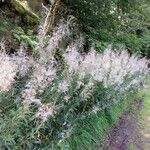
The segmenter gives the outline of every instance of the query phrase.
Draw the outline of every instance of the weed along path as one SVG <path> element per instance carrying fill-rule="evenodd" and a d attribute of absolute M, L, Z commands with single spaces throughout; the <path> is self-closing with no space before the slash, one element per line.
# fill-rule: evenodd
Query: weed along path
<path fill-rule="evenodd" d="M 141 111 L 138 119 L 139 121 L 138 120 L 139 130 L 140 134 L 143 140 L 143 146 L 144 150 L 150 150 L 150 88 L 147 89 L 149 90 L 146 90 L 142 93 L 140 95 L 143 99 L 144 100 L 143 103 L 143 107 Z"/>
<path fill-rule="evenodd" d="M 138 99 L 132 104 L 130 106 L 127 111 L 122 114 L 118 120 L 115 126 L 110 129 L 109 133 L 103 143 L 100 147 L 99 150 L 150 150 L 150 89 L 148 89 L 138 95 Z"/>

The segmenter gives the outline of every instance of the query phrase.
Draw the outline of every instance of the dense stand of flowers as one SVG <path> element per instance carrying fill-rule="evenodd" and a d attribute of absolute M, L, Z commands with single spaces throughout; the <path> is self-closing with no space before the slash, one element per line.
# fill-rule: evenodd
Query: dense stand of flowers
<path fill-rule="evenodd" d="M 123 84 L 125 76 L 127 75 L 131 77 L 138 72 L 139 73 L 143 75 L 139 75 L 133 79 L 130 83 L 130 85 L 135 84 L 139 84 L 142 80 L 143 78 L 148 72 L 149 71 L 147 67 L 149 62 L 150 61 L 145 58 L 141 58 L 140 60 L 140 57 L 134 54 L 131 57 L 129 54 L 126 50 L 122 50 L 121 52 L 116 52 L 112 50 L 111 46 L 107 48 L 104 52 L 100 54 L 98 53 L 92 48 L 90 52 L 83 56 L 78 52 L 78 48 L 76 46 L 77 43 L 70 45 L 69 45 L 68 49 L 70 50 L 65 53 L 64 52 L 64 57 L 69 69 L 69 71 L 78 73 L 82 79 L 85 75 L 90 74 L 92 78 L 96 81 L 103 82 L 104 86 L 107 87 L 112 85 L 117 84 L 118 86 Z"/>
<path fill-rule="evenodd" d="M 5 42 L 3 39 L 0 44 L 0 92 L 4 91 L 8 91 L 11 87 L 11 85 L 14 81 L 15 83 L 15 77 L 18 75 L 22 75 L 26 74 L 29 68 L 33 65 L 33 61 L 32 57 L 29 57 L 26 55 L 23 47 L 20 47 L 18 52 L 15 54 L 10 55 L 6 54 L 5 47 Z"/>
<path fill-rule="evenodd" d="M 70 88 L 69 80 L 73 74 L 78 74 L 77 87 L 78 90 L 81 86 L 84 87 L 80 95 L 85 100 L 89 98 L 92 93 L 94 89 L 94 82 L 98 81 L 99 82 L 103 83 L 104 87 L 106 88 L 110 86 L 116 85 L 115 88 L 120 88 L 123 92 L 132 86 L 139 86 L 142 81 L 143 81 L 145 76 L 149 71 L 147 67 L 148 63 L 148 60 L 144 58 L 140 59 L 139 56 L 135 55 L 130 56 L 126 50 L 122 50 L 121 52 L 116 52 L 112 50 L 111 45 L 102 53 L 97 53 L 92 46 L 91 50 L 86 54 L 82 54 L 79 52 L 82 47 L 84 40 L 82 37 L 80 37 L 69 45 L 63 53 L 64 62 L 66 63 L 65 72 L 67 72 L 64 79 L 58 86 L 58 93 L 67 93 Z M 40 104 L 41 109 L 43 108 L 41 100 L 36 98 L 36 95 L 43 92 L 52 82 L 54 79 L 58 78 L 56 74 L 56 61 L 54 57 L 56 48 L 58 48 L 60 41 L 66 36 L 70 36 L 69 25 L 67 24 L 61 23 L 59 27 L 55 29 L 52 36 L 48 41 L 48 43 L 46 47 L 39 43 L 38 47 L 40 52 L 40 58 L 37 60 L 33 60 L 32 56 L 26 56 L 23 46 L 19 49 L 17 54 L 10 55 L 6 54 L 4 41 L 1 42 L 0 61 L 1 68 L 0 69 L 0 91 L 6 91 L 10 89 L 11 85 L 15 80 L 17 73 L 21 74 L 25 74 L 32 65 L 32 74 L 27 82 L 25 88 L 22 92 L 22 97 L 24 105 L 28 106 L 32 103 Z M 127 86 L 121 86 L 124 82 L 126 76 L 131 79 Z M 41 30 L 39 36 L 39 41 L 42 41 L 42 44 L 44 43 L 44 36 Z M 90 77 L 89 82 L 85 84 L 83 80 L 88 74 Z M 65 95 L 64 99 L 68 100 L 71 95 Z"/>
<path fill-rule="evenodd" d="M 26 110 L 30 110 L 31 104 L 36 104 L 37 108 L 34 112 L 34 119 L 39 119 L 45 122 L 55 117 L 55 125 L 57 124 L 58 128 L 61 129 L 59 137 L 65 138 L 71 134 L 76 118 L 83 119 L 87 116 L 97 113 L 98 111 L 118 102 L 126 97 L 133 89 L 138 91 L 141 87 L 141 85 L 149 71 L 148 66 L 149 61 L 145 58 L 141 58 L 136 55 L 131 55 L 125 50 L 118 52 L 113 51 L 110 45 L 103 53 L 97 53 L 93 46 L 88 53 L 81 53 L 80 51 L 83 47 L 84 39 L 80 35 L 76 40 L 72 40 L 62 52 L 62 68 L 60 74 L 60 67 L 55 58 L 56 53 L 56 49 L 59 49 L 59 45 L 65 37 L 69 36 L 70 34 L 69 24 L 61 23 L 54 31 L 48 42 L 45 42 L 45 35 L 42 28 L 40 29 L 39 36 L 39 45 L 37 45 L 37 50 L 39 50 L 39 58 L 35 59 L 31 56 L 26 55 L 24 46 L 21 47 L 16 54 L 10 55 L 6 53 L 4 41 L 1 41 L 0 46 L 0 93 L 10 90 L 17 76 L 27 74 L 30 69 L 30 76 L 28 78 L 20 96 L 23 106 Z M 54 128 L 52 132 L 56 132 Z M 57 69 L 57 68 L 59 68 L 59 73 Z"/>

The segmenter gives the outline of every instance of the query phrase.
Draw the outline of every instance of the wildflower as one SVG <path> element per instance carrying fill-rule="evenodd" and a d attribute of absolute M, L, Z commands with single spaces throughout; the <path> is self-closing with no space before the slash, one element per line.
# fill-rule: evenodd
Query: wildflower
<path fill-rule="evenodd" d="M 56 48 L 58 48 L 60 41 L 62 41 L 65 37 L 70 35 L 70 33 L 71 33 L 69 29 L 68 24 L 66 24 L 63 22 L 61 22 L 57 28 L 55 28 L 53 33 L 50 39 L 49 39 L 47 47 L 45 48 L 45 52 L 50 56 L 52 56 L 55 52 Z"/>
<path fill-rule="evenodd" d="M 49 103 L 47 104 L 43 104 L 39 107 L 37 113 L 36 111 L 35 117 L 40 119 L 44 121 L 45 122 L 48 118 L 49 117 L 54 115 L 55 111 L 55 106 L 53 104 Z"/>
<path fill-rule="evenodd" d="M 26 104 L 30 105 L 35 98 L 36 100 L 36 96 L 38 93 L 42 93 L 45 88 L 52 82 L 55 77 L 56 73 L 55 74 L 55 69 L 50 64 L 47 68 L 45 65 L 37 63 L 37 64 L 35 63 L 33 74 L 30 78 L 30 79 L 26 85 L 24 90 L 22 92 L 22 97 L 24 101 L 23 103 Z"/>
<path fill-rule="evenodd" d="M 92 113 L 97 114 L 97 112 L 101 109 L 97 106 L 93 106 Z"/>
<path fill-rule="evenodd" d="M 103 82 L 105 87 L 111 86 L 115 84 L 119 86 L 123 84 L 124 83 L 124 79 L 128 74 L 128 76 L 132 76 L 136 74 L 138 72 L 146 72 L 145 74 L 149 73 L 147 68 L 148 62 L 145 58 L 141 59 L 139 59 L 139 57 L 135 55 L 132 55 L 131 58 L 127 52 L 128 51 L 122 50 L 120 53 L 112 51 L 111 47 L 110 46 L 103 52 L 105 53 L 97 54 L 93 47 L 91 50 L 88 54 L 83 57 L 82 55 L 77 52 L 77 48 L 74 46 L 77 44 L 71 44 L 68 48 L 70 51 L 64 54 L 64 57 L 67 64 L 69 68 L 69 70 L 74 71 L 79 74 L 80 78 L 84 78 L 85 75 L 88 74 L 96 81 Z M 139 80 L 142 76 L 138 76 Z"/>
<path fill-rule="evenodd" d="M 68 95 L 67 95 L 65 97 L 64 95 L 64 99 L 67 103 L 70 98 Z"/>
<path fill-rule="evenodd" d="M 13 81 L 14 83 L 14 79 L 17 73 L 17 65 L 13 62 L 12 62 L 10 57 L 4 53 L 0 53 L 0 92 L 9 90 L 9 89 L 11 85 Z"/>
<path fill-rule="evenodd" d="M 16 75 L 19 73 L 19 75 L 23 75 L 27 72 L 29 68 L 32 64 L 32 57 L 29 57 L 25 56 L 25 52 L 22 51 L 22 55 L 17 54 L 11 55 L 6 54 L 4 46 L 1 52 L 0 50 L 0 92 L 4 91 L 8 91 L 10 88 L 12 84 L 15 80 Z M 21 50 L 21 49 L 22 48 L 18 49 Z M 2 48 L 1 46 L 0 48 Z"/>
<path fill-rule="evenodd" d="M 81 93 L 81 97 L 83 101 L 84 101 L 88 100 L 91 96 L 94 88 L 94 84 L 92 80 L 91 79 L 88 83 L 88 84 L 85 85 L 83 91 Z"/>
<path fill-rule="evenodd" d="M 74 45 L 73 43 L 67 47 L 66 51 L 67 52 L 63 54 L 63 58 L 64 57 L 67 64 L 69 68 L 70 73 L 71 72 L 78 69 L 79 67 L 80 56 L 79 52 L 76 51 L 77 47 L 76 46 L 78 45 Z"/>
<path fill-rule="evenodd" d="M 60 92 L 64 93 L 68 91 L 69 90 L 69 86 L 68 81 L 64 80 L 63 82 L 59 84 L 58 88 L 58 92 Z"/>
<path fill-rule="evenodd" d="M 41 27 L 39 30 L 39 43 L 38 47 L 39 47 L 41 52 L 40 54 L 40 58 L 37 63 L 35 60 L 34 62 L 33 69 L 33 73 L 30 78 L 30 79 L 26 85 L 24 90 L 22 92 L 23 103 L 27 105 L 27 104 L 30 105 L 35 98 L 36 100 L 36 96 L 38 93 L 42 93 L 45 88 L 53 81 L 56 76 L 55 64 L 54 53 L 55 55 L 55 50 L 58 46 L 60 41 L 66 36 L 70 33 L 68 29 L 68 24 L 64 24 L 63 21 L 54 31 L 48 42 L 48 44 L 47 46 L 43 45 L 45 36 L 44 30 L 42 26 Z M 62 88 L 60 84 L 60 90 L 62 90 L 62 92 L 67 90 L 67 84 L 66 86 L 64 82 L 62 85 Z M 42 48 L 44 49 L 41 49 Z"/>

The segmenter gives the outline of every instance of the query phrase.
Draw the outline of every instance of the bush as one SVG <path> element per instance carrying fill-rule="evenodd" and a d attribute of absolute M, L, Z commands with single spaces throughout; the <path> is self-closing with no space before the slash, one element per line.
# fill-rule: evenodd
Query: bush
<path fill-rule="evenodd" d="M 88 53 L 81 53 L 83 48 L 84 38 L 81 36 L 76 36 L 76 39 L 70 40 L 68 47 L 62 46 L 62 42 L 72 34 L 71 24 L 62 22 L 54 31 L 51 37 L 45 43 L 45 35 L 42 28 L 39 29 L 39 42 L 36 47 L 39 51 L 39 58 L 35 59 L 32 55 L 26 55 L 24 47 L 21 47 L 17 54 L 11 55 L 6 54 L 5 51 L 3 41 L 1 45 L 0 62 L 3 66 L 0 71 L 1 76 L 0 89 L 1 93 L 0 106 L 1 115 L 0 136 L 1 141 L 0 145 L 2 149 L 54 149 L 65 148 L 65 141 L 70 139 L 78 130 L 79 124 L 93 118 L 102 111 L 128 98 L 133 93 L 140 89 L 141 85 L 149 71 L 148 66 L 148 61 L 144 58 L 134 55 L 130 56 L 125 50 L 118 52 L 113 51 L 110 45 L 103 53 L 97 53 L 92 46 Z M 61 59 L 61 63 L 56 63 L 55 54 L 57 49 L 62 52 Z M 6 80 L 7 86 L 3 84 L 4 79 Z M 84 131 L 84 135 L 89 134 Z"/>

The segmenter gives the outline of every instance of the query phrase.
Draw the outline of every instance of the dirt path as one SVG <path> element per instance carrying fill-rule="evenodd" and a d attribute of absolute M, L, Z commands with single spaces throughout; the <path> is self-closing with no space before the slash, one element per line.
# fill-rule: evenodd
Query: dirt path
<path fill-rule="evenodd" d="M 114 127 L 110 130 L 109 134 L 103 144 L 99 150 L 149 150 L 144 148 L 144 142 L 142 137 L 141 139 L 141 132 L 139 126 L 137 122 L 138 121 L 137 118 L 138 115 L 143 106 L 143 104 L 142 100 L 138 100 L 133 104 L 132 105 L 130 109 L 129 107 L 129 110 L 122 114 L 123 115 L 119 118 L 118 122 L 115 127 Z M 149 149 L 150 150 L 150 146 Z"/>

